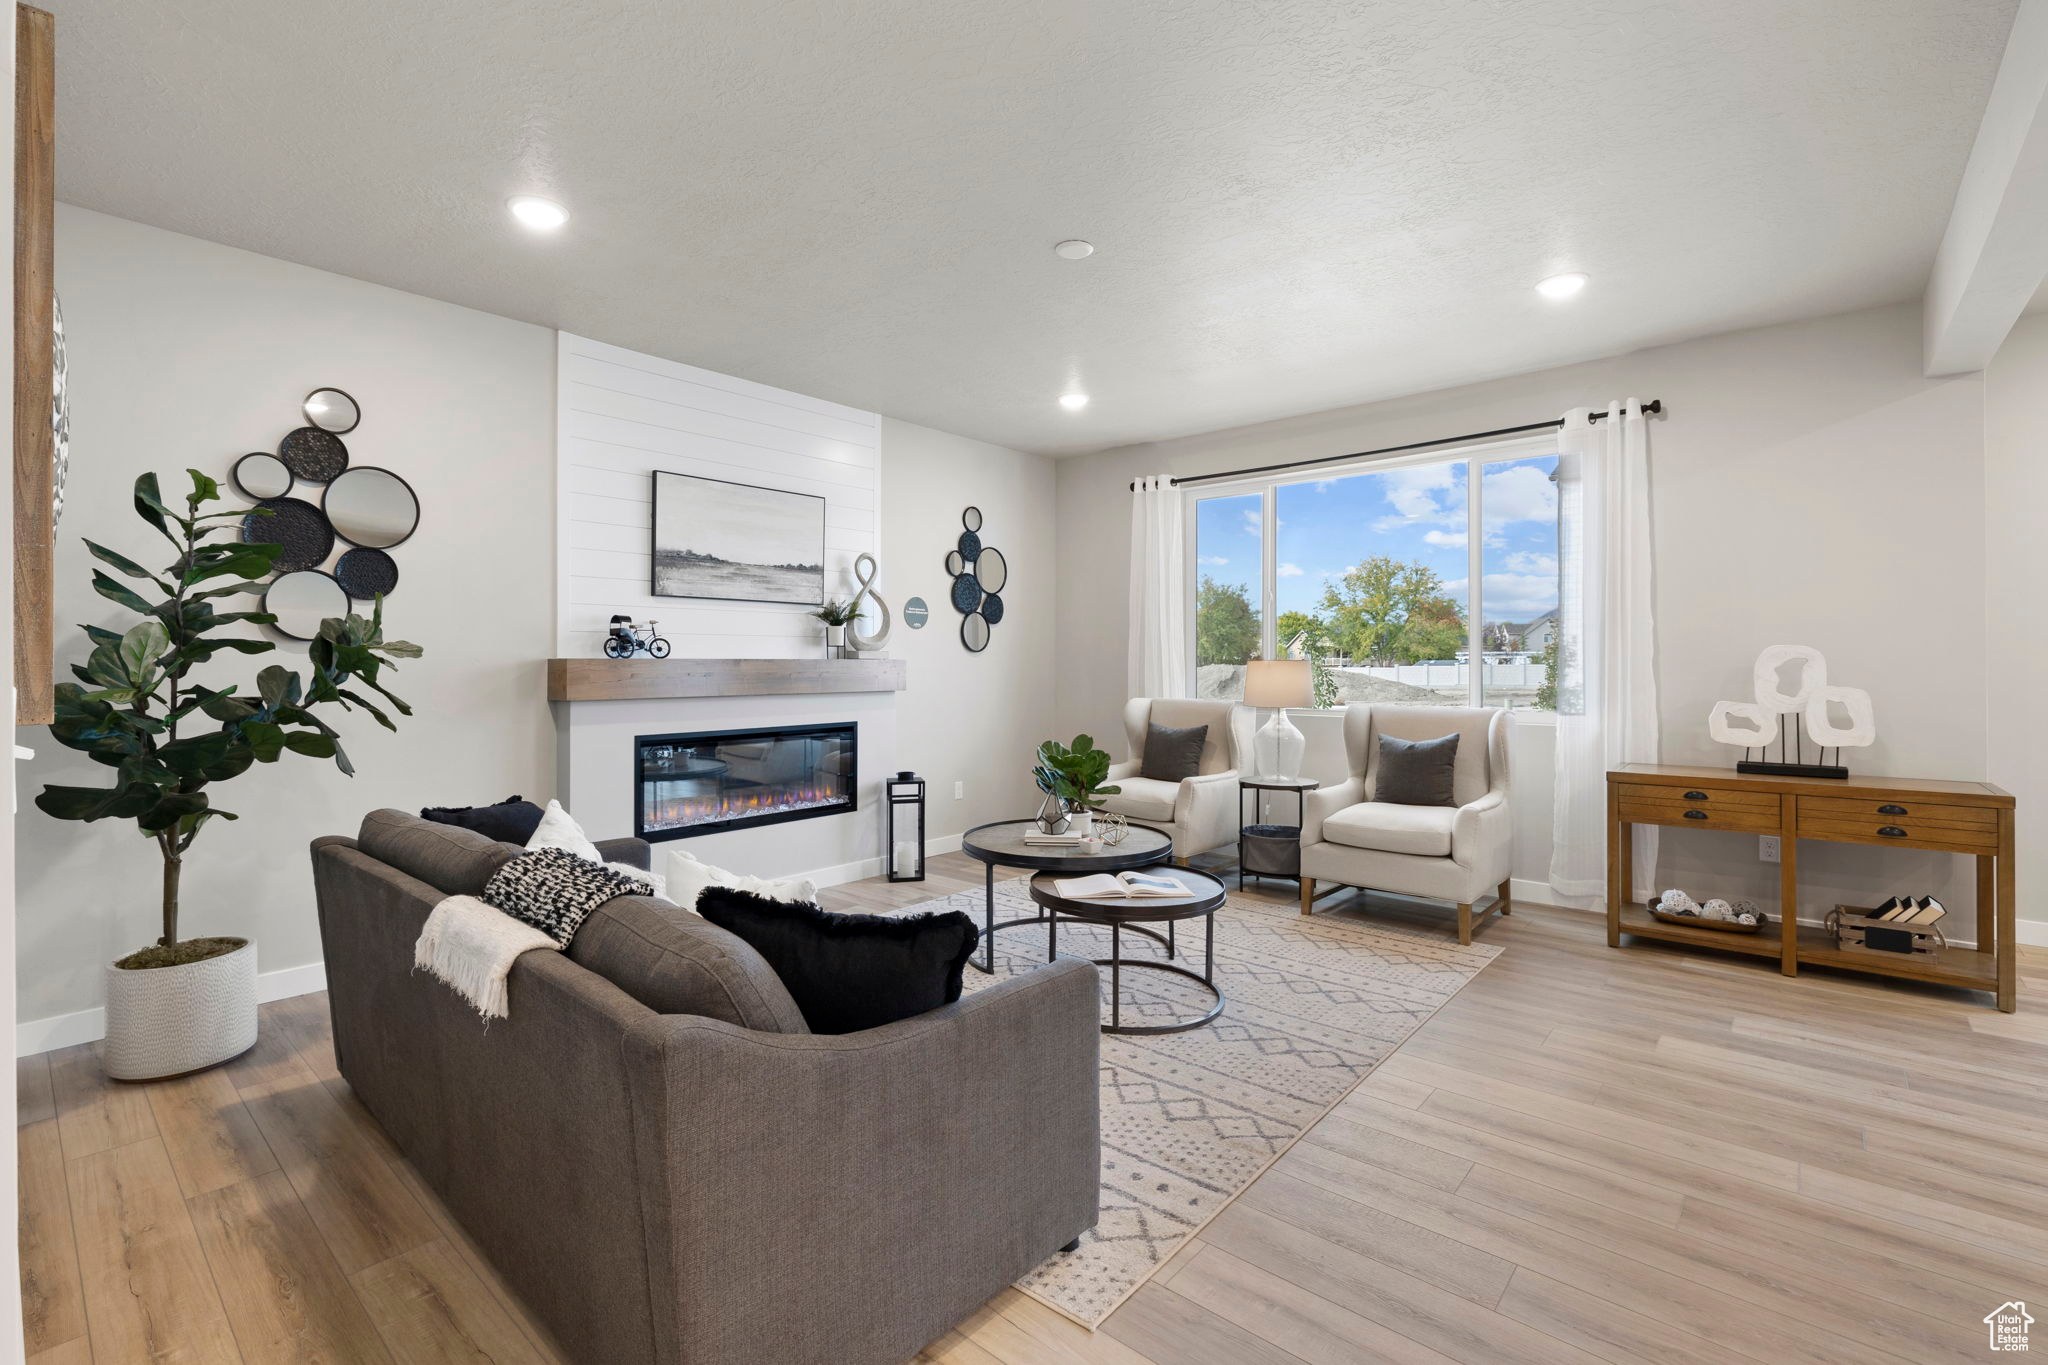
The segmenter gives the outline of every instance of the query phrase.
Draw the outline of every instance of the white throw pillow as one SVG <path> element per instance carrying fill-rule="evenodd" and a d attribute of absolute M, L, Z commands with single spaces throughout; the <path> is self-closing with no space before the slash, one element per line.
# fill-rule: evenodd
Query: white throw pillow
<path fill-rule="evenodd" d="M 676 849 L 670 852 L 667 880 L 670 890 L 669 900 L 684 909 L 695 912 L 698 895 L 709 886 L 725 886 L 782 902 L 815 902 L 817 895 L 816 885 L 808 879 L 769 879 L 730 872 L 703 862 L 684 850 Z"/>
<path fill-rule="evenodd" d="M 602 855 L 577 822 L 556 800 L 549 800 L 541 821 L 526 846 L 527 851 L 556 848 L 594 863 L 603 863 Z"/>
<path fill-rule="evenodd" d="M 648 886 L 653 896 L 666 898 L 666 880 L 662 875 L 625 863 L 605 862 L 599 850 L 574 819 L 557 801 L 551 800 L 536 831 L 526 847 L 528 851 L 557 848 L 589 861 L 599 863 L 618 873 Z"/>

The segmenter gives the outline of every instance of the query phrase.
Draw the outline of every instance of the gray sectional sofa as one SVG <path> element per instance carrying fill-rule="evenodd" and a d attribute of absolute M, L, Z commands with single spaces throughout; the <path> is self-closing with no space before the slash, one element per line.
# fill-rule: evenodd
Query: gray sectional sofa
<path fill-rule="evenodd" d="M 527 952 L 510 976 L 510 1017 L 486 1025 L 442 982 L 413 968 L 413 944 L 430 910 L 445 894 L 476 893 L 516 847 L 388 809 L 368 815 L 357 838 L 323 837 L 311 846 L 340 1072 L 515 1290 L 574 1358 L 589 1365 L 898 1365 L 1096 1221 L 1099 1177 L 1096 970 L 1069 959 L 1010 978 L 928 1014 L 855 1035 L 813 1036 L 772 970 L 745 942 L 659 899 L 620 897 L 589 918 L 566 954 Z M 601 845 L 608 858 L 647 866 L 647 844 L 625 839 Z"/>

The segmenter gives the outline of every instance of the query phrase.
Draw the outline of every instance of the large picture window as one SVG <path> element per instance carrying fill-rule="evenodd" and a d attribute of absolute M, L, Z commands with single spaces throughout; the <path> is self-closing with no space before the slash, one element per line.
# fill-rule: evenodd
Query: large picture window
<path fill-rule="evenodd" d="M 1318 706 L 1372 701 L 1414 705 L 1486 705 L 1526 711 L 1555 710 L 1559 639 L 1557 454 L 1551 441 L 1529 441 L 1316 472 L 1315 477 L 1274 477 L 1201 489 L 1190 499 L 1189 576 L 1196 695 L 1229 699 L 1241 697 L 1245 662 L 1252 658 L 1305 657 L 1313 662 Z"/>

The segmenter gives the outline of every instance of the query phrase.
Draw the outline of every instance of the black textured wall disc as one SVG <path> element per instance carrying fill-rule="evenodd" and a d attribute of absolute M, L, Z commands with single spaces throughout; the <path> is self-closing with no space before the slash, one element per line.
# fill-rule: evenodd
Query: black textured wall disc
<path fill-rule="evenodd" d="M 958 550 L 965 560 L 971 562 L 977 558 L 981 552 L 981 539 L 974 531 L 963 531 L 958 539 Z"/>
<path fill-rule="evenodd" d="M 341 556 L 334 569 L 335 578 L 352 599 L 367 600 L 390 595 L 397 585 L 399 576 L 395 560 L 382 550 L 371 548 L 352 548 Z"/>
<path fill-rule="evenodd" d="M 982 593 L 979 584 L 971 574 L 963 574 L 954 579 L 951 590 L 951 600 L 956 609 L 964 613 L 974 612 L 981 601 Z"/>
<path fill-rule="evenodd" d="M 307 426 L 290 431 L 280 442 L 277 453 L 296 478 L 314 482 L 328 482 L 341 473 L 349 466 L 349 455 L 345 443 L 335 434 L 317 427 Z"/>
<path fill-rule="evenodd" d="M 1003 600 L 999 594 L 991 593 L 984 597 L 980 607 L 981 613 L 991 625 L 997 624 L 1003 619 L 1004 609 Z"/>
<path fill-rule="evenodd" d="M 283 573 L 312 568 L 323 562 L 332 550 L 336 536 L 323 511 L 299 498 L 262 499 L 257 506 L 270 510 L 269 516 L 247 516 L 243 519 L 241 538 L 246 544 L 274 543 L 284 547 L 274 565 L 277 572 Z"/>

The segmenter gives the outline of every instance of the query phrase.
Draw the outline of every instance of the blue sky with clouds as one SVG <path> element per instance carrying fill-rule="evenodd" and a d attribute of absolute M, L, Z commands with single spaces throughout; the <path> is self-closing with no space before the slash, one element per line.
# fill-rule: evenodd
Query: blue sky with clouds
<path fill-rule="evenodd" d="M 1454 598 L 1468 604 L 1466 463 L 1459 461 L 1281 486 L 1276 492 L 1278 610 L 1317 611 L 1326 585 L 1366 557 L 1381 555 L 1424 564 L 1436 571 Z M 1549 481 L 1557 458 L 1545 456 L 1490 463 L 1484 467 L 1483 611 L 1486 621 L 1526 622 L 1557 607 L 1556 487 Z M 1201 499 L 1196 512 L 1199 574 L 1245 587 L 1257 604 L 1261 563 L 1259 540 L 1260 496 Z"/>

